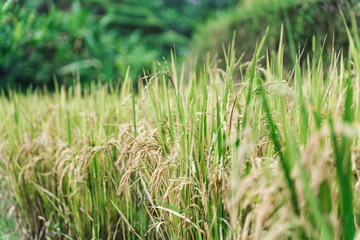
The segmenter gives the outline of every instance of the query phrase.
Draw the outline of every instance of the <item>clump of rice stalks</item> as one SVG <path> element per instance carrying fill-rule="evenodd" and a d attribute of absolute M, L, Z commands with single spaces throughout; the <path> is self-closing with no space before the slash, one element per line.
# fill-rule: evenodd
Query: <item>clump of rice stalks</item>
<path fill-rule="evenodd" d="M 233 44 L 226 53 L 226 69 L 222 70 L 210 61 L 188 73 L 184 69 L 177 71 L 173 59 L 170 64 L 165 63 L 139 82 L 137 94 L 132 87 L 130 78 L 126 77 L 120 90 L 112 85 L 92 85 L 90 90 L 82 92 L 79 84 L 67 90 L 57 87 L 55 93 L 36 91 L 23 94 L 10 90 L 9 96 L 1 95 L 0 124 L 1 175 L 10 187 L 9 192 L 16 202 L 13 210 L 21 217 L 23 226 L 33 238 L 74 239 L 352 239 L 359 234 L 359 176 L 360 68 L 360 41 L 349 30 L 350 58 L 344 60 L 342 52 L 333 51 L 331 64 L 323 64 L 324 51 L 316 52 L 313 57 L 299 55 L 293 70 L 285 74 L 283 67 L 283 36 L 276 53 L 261 55 L 263 40 L 258 43 L 252 62 L 242 63 L 235 58 Z"/>

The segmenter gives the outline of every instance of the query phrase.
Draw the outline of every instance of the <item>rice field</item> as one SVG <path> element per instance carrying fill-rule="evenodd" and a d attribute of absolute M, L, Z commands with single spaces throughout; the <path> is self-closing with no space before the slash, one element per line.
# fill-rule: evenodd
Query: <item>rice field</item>
<path fill-rule="evenodd" d="M 278 49 L 269 50 L 264 47 L 266 36 L 258 42 L 252 61 L 245 62 L 235 57 L 234 44 L 225 50 L 226 69 L 218 68 L 218 61 L 209 57 L 204 64 L 195 65 L 190 69 L 176 65 L 174 58 L 154 65 L 153 71 L 138 81 L 135 89 L 128 73 L 121 83 L 105 85 L 93 83 L 90 88 L 81 89 L 81 77 L 76 75 L 74 87 L 56 86 L 55 91 L 50 93 L 45 89 L 31 89 L 24 94 L 11 90 L 0 95 L 0 140 L 1 238 L 6 239 L 350 239 L 359 238 L 360 211 L 360 137 L 360 43 L 358 35 L 349 34 L 349 48 L 323 52 L 321 46 L 313 45 L 313 56 L 303 56 L 300 49 L 293 69 L 284 69 L 282 33 Z M 5 223 L 13 226 L 4 229 Z"/>

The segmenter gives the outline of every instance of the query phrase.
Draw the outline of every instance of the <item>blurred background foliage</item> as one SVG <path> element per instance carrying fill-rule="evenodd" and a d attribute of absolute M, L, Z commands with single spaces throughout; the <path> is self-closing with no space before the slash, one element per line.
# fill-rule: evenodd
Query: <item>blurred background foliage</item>
<path fill-rule="evenodd" d="M 270 50 L 277 47 L 281 26 L 284 22 L 287 43 L 285 49 L 289 64 L 300 47 L 306 45 L 305 54 L 310 53 L 314 34 L 321 43 L 327 35 L 325 49 L 331 49 L 333 36 L 336 49 L 345 46 L 347 39 L 339 10 L 348 13 L 348 8 L 358 8 L 357 13 L 360 9 L 358 1 L 332 0 L 128 0 L 87 0 L 82 1 L 58 0 L 8 0 L 0 3 L 0 88 L 12 87 L 21 88 L 46 85 L 51 89 L 55 77 L 60 84 L 71 84 L 78 69 L 84 86 L 91 81 L 117 81 L 124 77 L 128 66 L 131 66 L 131 75 L 134 80 L 157 61 L 162 62 L 163 57 L 168 58 L 172 48 L 179 58 L 199 56 L 200 61 L 207 52 L 223 54 L 222 44 L 227 45 L 231 40 L 235 29 L 238 53 L 246 53 L 245 57 L 250 59 L 258 38 L 263 34 L 267 26 L 271 26 L 267 44 Z"/>
<path fill-rule="evenodd" d="M 161 61 L 163 56 L 168 56 L 172 47 L 176 45 L 176 51 L 180 54 L 185 52 L 197 23 L 205 20 L 214 9 L 222 9 L 234 4 L 233 0 L 184 1 L 180 0 L 124 0 L 120 1 L 110 0 L 96 0 L 78 1 L 62 0 L 58 1 L 30 0 L 16 1 L 7 1 L 1 4 L 0 31 L 0 87 L 21 87 L 47 85 L 53 85 L 55 77 L 62 84 L 72 83 L 74 73 L 79 70 L 82 83 L 85 84 L 91 81 L 115 81 L 124 76 L 128 66 L 131 66 L 131 73 L 134 80 L 145 69 L 151 67 L 154 61 Z"/>
<path fill-rule="evenodd" d="M 324 47 L 324 52 L 331 53 L 333 46 L 336 52 L 343 48 L 347 50 L 348 40 L 344 23 L 341 13 L 342 11 L 346 22 L 350 28 L 351 24 L 349 9 L 354 10 L 356 22 L 360 16 L 360 1 L 356 0 L 243 0 L 236 8 L 232 8 L 218 13 L 216 16 L 200 26 L 195 33 L 192 49 L 197 51 L 200 56 L 209 51 L 217 52 L 221 55 L 223 52 L 223 45 L 228 46 L 231 42 L 234 30 L 236 31 L 236 48 L 239 55 L 244 54 L 245 61 L 251 59 L 258 40 L 264 33 L 267 26 L 270 26 L 266 44 L 270 51 L 278 50 L 279 38 L 282 25 L 284 29 L 285 49 L 284 62 L 287 67 L 293 66 L 296 56 L 303 51 L 303 55 L 312 54 L 314 48 Z"/>

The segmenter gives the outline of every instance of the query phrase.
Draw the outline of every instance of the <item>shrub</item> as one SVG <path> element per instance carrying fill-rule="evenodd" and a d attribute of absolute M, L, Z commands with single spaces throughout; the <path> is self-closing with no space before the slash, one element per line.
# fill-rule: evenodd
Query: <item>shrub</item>
<path fill-rule="evenodd" d="M 233 32 L 236 31 L 236 47 L 241 53 L 245 53 L 245 59 L 250 60 L 257 41 L 268 25 L 270 28 L 266 44 L 269 49 L 276 49 L 278 45 L 279 34 L 282 24 L 285 30 L 284 35 L 287 42 L 285 49 L 286 66 L 291 66 L 294 62 L 294 55 L 299 53 L 305 45 L 304 55 L 312 52 L 313 45 L 312 40 L 315 35 L 317 40 L 317 46 L 321 45 L 326 36 L 325 49 L 331 51 L 333 44 L 336 49 L 347 46 L 348 42 L 340 11 L 348 12 L 348 5 L 354 9 L 358 8 L 355 1 L 351 1 L 347 6 L 343 0 L 309 0 L 305 1 L 293 0 L 258 0 L 254 1 L 244 0 L 239 3 L 238 7 L 221 12 L 217 16 L 198 28 L 192 48 L 202 56 L 208 51 L 223 54 L 222 43 L 226 46 L 230 43 L 233 36 Z M 356 19 L 360 19 L 359 11 L 354 11 L 357 12 Z M 347 22 L 349 22 L 349 15 L 345 15 Z"/>
<path fill-rule="evenodd" d="M 0 89 L 8 86 L 25 88 L 30 85 L 38 86 L 45 85 L 52 87 L 54 76 L 61 84 L 69 85 L 73 80 L 74 73 L 79 70 L 83 85 L 98 79 L 104 82 L 115 81 L 124 76 L 129 65 L 131 65 L 131 77 L 134 79 L 146 69 L 152 68 L 152 62 L 169 56 L 170 49 L 176 45 L 176 50 L 179 55 L 185 52 L 188 41 L 196 24 L 210 14 L 215 6 L 223 8 L 233 4 L 233 0 L 221 1 L 216 0 L 206 1 L 197 4 L 184 1 L 180 2 L 176 0 L 171 1 L 141 0 L 132 1 L 128 0 L 117 1 L 113 0 L 101 1 L 97 0 L 81 1 L 75 1 L 63 0 L 52 3 L 41 1 L 28 0 L 20 1 L 9 0 L 0 4 L 2 10 L 0 20 L 0 79 Z"/>
<path fill-rule="evenodd" d="M 113 30 L 107 28 L 106 20 L 99 20 L 85 8 L 81 7 L 79 2 L 74 2 L 69 11 L 63 11 L 52 5 L 45 15 L 37 8 L 15 4 L 6 11 L 2 12 L 0 26 L 0 75 L 1 79 L 0 88 L 9 85 L 13 87 L 36 85 L 52 85 L 54 75 L 64 84 L 72 81 L 74 72 L 78 69 L 84 81 L 116 79 L 125 74 L 128 65 L 132 65 L 135 74 L 141 72 L 143 67 L 150 67 L 155 58 L 161 54 L 155 49 L 149 50 L 149 45 L 142 40 L 138 31 L 133 32 L 123 37 Z"/>

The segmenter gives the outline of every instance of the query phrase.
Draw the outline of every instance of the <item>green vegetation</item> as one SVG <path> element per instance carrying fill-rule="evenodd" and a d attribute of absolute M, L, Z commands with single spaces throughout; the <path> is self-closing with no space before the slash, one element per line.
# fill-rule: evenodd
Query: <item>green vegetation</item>
<path fill-rule="evenodd" d="M 25 88 L 31 85 L 34 87 L 47 85 L 49 89 L 54 89 L 53 83 L 55 76 L 62 85 L 71 85 L 73 77 L 78 70 L 82 76 L 82 85 L 89 86 L 90 82 L 99 80 L 104 83 L 115 82 L 124 75 L 128 66 L 132 68 L 131 75 L 135 82 L 138 75 L 143 74 L 143 69 L 150 70 L 154 61 L 161 61 L 163 56 L 169 56 L 170 48 L 175 48 L 178 54 L 185 53 L 186 47 L 197 23 L 205 19 L 213 11 L 211 7 L 220 5 L 220 9 L 234 4 L 234 0 L 208 0 L 201 4 L 192 4 L 186 1 L 170 0 L 165 1 L 153 0 L 101 0 L 73 1 L 66 0 L 52 1 L 26 0 L 22 1 L 8 0 L 0 3 L 0 88 Z"/>
<path fill-rule="evenodd" d="M 32 0 L 9 0 L 0 2 L 0 89 L 14 88 L 41 87 L 46 85 L 49 90 L 54 90 L 54 77 L 61 85 L 72 86 L 74 76 L 79 70 L 83 89 L 89 87 L 92 81 L 111 84 L 120 81 L 130 64 L 131 68 L 130 76 L 135 83 L 143 72 L 151 71 L 153 62 L 161 62 L 163 57 L 169 60 L 171 48 L 180 62 L 184 59 L 194 59 L 195 52 L 204 62 L 208 52 L 220 54 L 220 59 L 224 59 L 222 45 L 230 45 L 235 29 L 237 54 L 245 54 L 244 61 L 251 61 L 255 44 L 265 28 L 270 27 L 264 49 L 276 49 L 279 43 L 278 38 L 281 26 L 284 22 L 284 40 L 286 44 L 284 50 L 285 67 L 290 70 L 295 63 L 295 54 L 305 45 L 304 55 L 312 54 L 312 45 L 313 35 L 318 40 L 317 45 L 322 45 L 326 36 L 324 51 L 330 56 L 333 44 L 336 49 L 347 48 L 347 37 L 339 11 L 347 12 L 350 7 L 356 14 L 355 19 L 360 20 L 358 0 L 186 0 L 78 0 L 74 1 L 66 0 L 50 1 Z M 346 22 L 350 21 L 349 15 L 345 14 Z M 330 59 L 324 58 L 324 63 L 329 64 Z M 225 69 L 225 63 L 219 66 Z"/>
<path fill-rule="evenodd" d="M 296 62 L 296 53 L 300 50 L 304 50 L 304 55 L 313 54 L 312 41 L 317 40 L 317 45 L 324 45 L 324 63 L 328 64 L 332 60 L 325 56 L 331 56 L 332 47 L 339 49 L 348 47 L 348 41 L 340 11 L 347 13 L 351 9 L 354 11 L 356 20 L 360 21 L 360 6 L 357 0 L 280 0 L 243 0 L 234 8 L 230 8 L 217 14 L 217 16 L 200 25 L 195 33 L 194 39 L 191 48 L 201 56 L 208 51 L 217 53 L 222 56 L 223 51 L 221 46 L 231 43 L 234 30 L 236 30 L 236 46 L 239 56 L 244 53 L 244 60 L 250 61 L 255 48 L 255 43 L 263 33 L 264 29 L 270 26 L 269 32 L 265 46 L 269 49 L 276 49 L 279 43 L 279 33 L 282 25 L 284 24 L 284 41 L 287 43 L 284 49 L 284 54 L 285 66 L 289 71 Z M 350 24 L 350 16 L 346 13 L 345 18 L 348 24 Z"/>
<path fill-rule="evenodd" d="M 15 197 L 23 225 L 33 238 L 46 236 L 52 239 L 238 239 L 354 239 L 359 233 L 359 160 L 360 86 L 359 82 L 360 64 L 360 43 L 357 33 L 346 29 L 349 43 L 348 59 L 342 51 L 333 50 L 331 56 L 324 56 L 323 47 L 311 46 L 317 54 L 305 55 L 298 54 L 296 63 L 291 71 L 284 70 L 284 42 L 282 30 L 277 50 L 263 52 L 266 36 L 258 43 L 251 62 L 241 62 L 236 58 L 234 41 L 225 55 L 226 70 L 222 70 L 209 57 L 204 65 L 193 66 L 192 70 L 177 69 L 173 56 L 168 63 L 154 64 L 152 73 L 140 80 L 135 91 L 128 71 L 125 76 L 121 88 L 113 84 L 91 84 L 90 88 L 81 92 L 80 79 L 76 78 L 77 84 L 67 89 L 56 84 L 54 94 L 41 90 L 29 91 L 25 94 L 14 91 L 1 95 L 0 121 L 0 136 L 1 174 L 9 179 L 8 183 Z M 327 67 L 324 63 L 324 57 L 332 59 Z"/>
<path fill-rule="evenodd" d="M 22 230 L 27 231 L 22 225 L 16 225 L 20 222 L 15 220 L 20 216 L 15 212 L 17 211 L 15 206 L 18 205 L 14 199 L 13 191 L 9 191 L 8 181 L 4 178 L 3 174 L 0 174 L 0 239 L 13 240 L 18 240 L 22 235 Z"/>
<path fill-rule="evenodd" d="M 0 239 L 326 239 L 358 239 L 360 235 L 360 38 L 356 23 L 359 18 L 357 1 L 307 0 L 241 0 L 166 1 L 154 0 L 99 0 L 77 1 L 6 0 L 0 5 Z M 194 57 L 188 50 L 197 51 L 199 58 L 191 65 Z M 213 18 L 215 8 L 222 10 Z M 181 62 L 187 56 L 191 56 L 191 61 Z M 220 53 L 219 58 L 213 58 L 213 53 Z"/>

